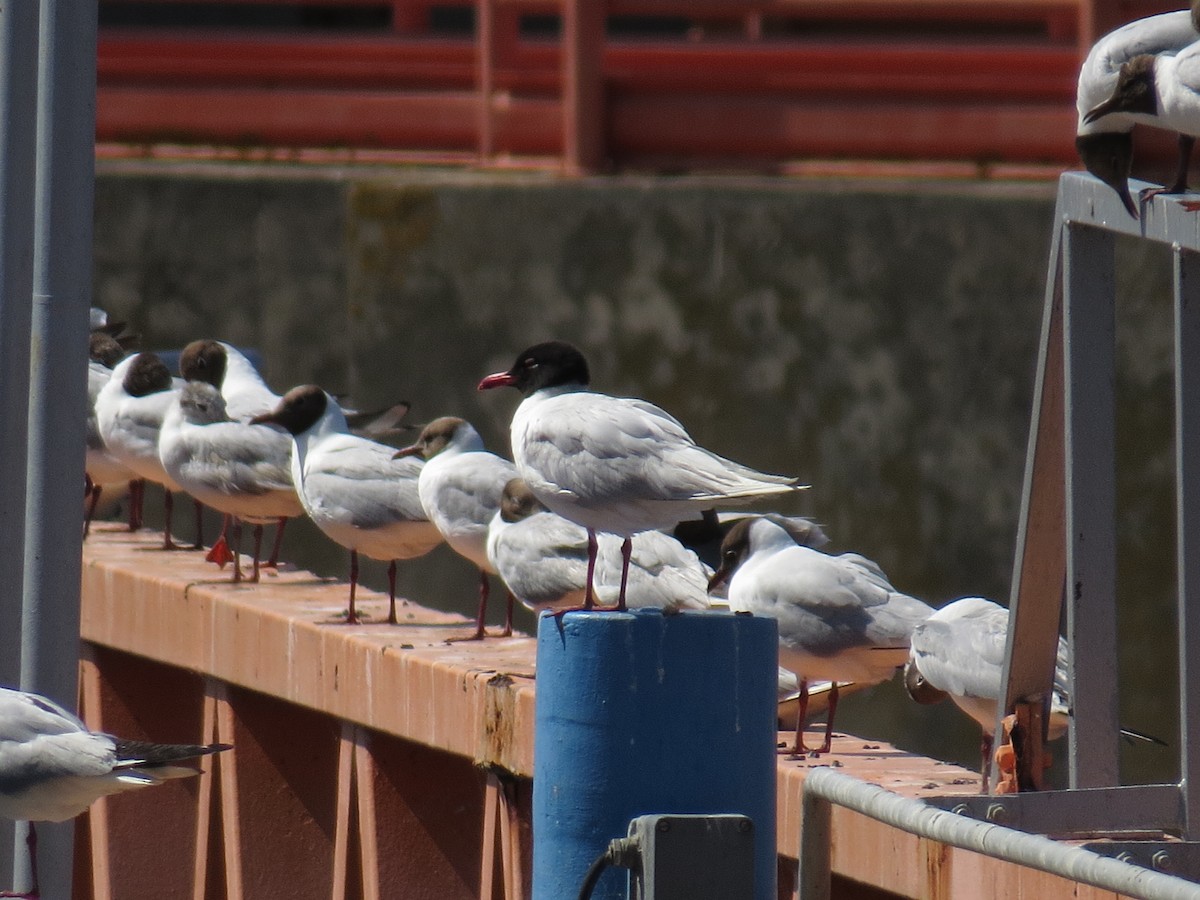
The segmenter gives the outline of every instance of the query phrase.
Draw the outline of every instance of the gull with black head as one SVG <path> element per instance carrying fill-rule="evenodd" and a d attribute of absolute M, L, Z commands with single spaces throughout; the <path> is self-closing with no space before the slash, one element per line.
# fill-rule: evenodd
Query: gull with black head
<path fill-rule="evenodd" d="M 728 604 L 731 611 L 776 618 L 779 630 L 779 664 L 799 676 L 801 693 L 794 754 L 808 752 L 802 741 L 807 682 L 818 679 L 832 681 L 824 743 L 817 752 L 829 752 L 838 698 L 837 682 L 854 682 L 863 686 L 887 681 L 907 661 L 912 630 L 934 612 L 926 603 L 895 590 L 877 564 L 852 552 L 835 556 L 799 544 L 783 526 L 764 517 L 741 520 L 729 531 L 723 543 L 721 565 L 710 581 L 710 590 L 727 581 Z"/>
<path fill-rule="evenodd" d="M 588 365 L 582 353 L 569 343 L 553 341 L 535 345 L 520 354 L 510 370 L 485 377 L 478 386 L 482 390 L 511 385 L 525 395 L 511 422 L 511 443 L 517 470 L 539 501 L 556 513 L 585 527 L 589 535 L 589 568 L 585 609 L 595 603 L 591 589 L 597 552 L 597 532 L 621 537 L 622 570 L 616 608 L 624 610 L 633 534 L 668 527 L 716 506 L 795 492 L 808 487 L 795 478 L 762 473 L 698 446 L 674 417 L 650 403 L 591 391 Z"/>
<path fill-rule="evenodd" d="M 347 624 L 360 622 L 355 605 L 360 554 L 389 563 L 389 623 L 396 623 L 396 560 L 422 556 L 442 541 L 441 533 L 426 517 L 418 495 L 417 482 L 423 463 L 418 459 L 393 460 L 393 448 L 351 433 L 342 410 L 330 395 L 315 385 L 303 385 L 289 391 L 272 412 L 253 417 L 252 423 L 278 425 L 292 436 L 291 476 L 303 508 L 321 531 L 350 552 L 350 590 Z"/>

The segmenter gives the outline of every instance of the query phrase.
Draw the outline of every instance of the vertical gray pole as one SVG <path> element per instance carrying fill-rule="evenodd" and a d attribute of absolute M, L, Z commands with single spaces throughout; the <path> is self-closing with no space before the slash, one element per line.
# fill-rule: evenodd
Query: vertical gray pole
<path fill-rule="evenodd" d="M 1071 788 L 1084 788 L 1118 785 L 1118 718 L 1117 637 L 1115 582 L 1115 317 L 1114 234 L 1098 229 L 1069 223 L 1065 230 L 1063 329 L 1064 335 L 1066 432 L 1065 436 L 1068 634 L 1073 654 L 1071 681 L 1073 720 L 1070 732 Z"/>
<path fill-rule="evenodd" d="M 0 122 L 5 124 L 0 130 L 0 422 L 0 472 L 19 473 L 26 469 L 30 326 L 32 294 L 33 218 L 36 136 L 38 4 L 27 2 L 0 5 Z M 0 685 L 16 686 L 20 675 L 20 635 L 26 487 L 24 477 L 0 478 L 0 571 L 4 572 L 9 591 L 0 600 Z M 14 826 L 4 819 L 0 823 L 0 888 L 13 883 Z"/>
<path fill-rule="evenodd" d="M 1175 370 L 1176 374 L 1175 421 L 1178 607 L 1180 710 L 1180 758 L 1185 828 L 1183 838 L 1194 841 L 1200 838 L 1200 682 L 1200 504 L 1200 479 L 1194 465 L 1200 450 L 1200 303 L 1200 254 L 1175 248 Z"/>
<path fill-rule="evenodd" d="M 68 0 L 41 0 L 36 188 L 26 533 L 27 542 L 23 604 L 21 684 L 75 708 L 78 676 L 79 590 L 81 571 L 81 510 L 84 469 L 88 317 L 91 293 L 97 3 Z M 57 898 L 71 896 L 73 824 L 38 828 L 42 896 Z M 26 860 L 17 857 L 17 883 L 27 883 Z"/>
<path fill-rule="evenodd" d="M 29 340 L 32 294 L 33 216 L 36 138 L 37 4 L 17 3 L 0 6 L 0 122 L 5 123 L 0 130 L 0 421 L 0 472 L 25 472 L 29 378 Z M 20 576 L 23 570 L 26 483 L 23 478 L 0 478 L 0 566 L 10 590 L 0 603 L 0 685 L 15 686 L 19 680 Z"/>
<path fill-rule="evenodd" d="M 830 900 L 832 885 L 831 857 L 832 851 L 832 804 L 827 798 L 805 791 L 802 796 L 801 807 L 801 837 L 798 855 L 799 865 L 797 883 L 799 900 Z"/>

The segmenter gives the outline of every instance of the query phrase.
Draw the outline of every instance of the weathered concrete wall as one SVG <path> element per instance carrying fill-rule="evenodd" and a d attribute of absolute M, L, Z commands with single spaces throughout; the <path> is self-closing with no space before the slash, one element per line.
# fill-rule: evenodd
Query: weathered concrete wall
<path fill-rule="evenodd" d="M 898 587 L 937 603 L 969 593 L 1007 599 L 1053 206 L 1053 187 L 808 182 L 771 179 L 635 179 L 569 182 L 540 177 L 365 169 L 352 171 L 104 164 L 97 185 L 96 302 L 144 332 L 147 346 L 176 346 L 203 335 L 261 348 L 269 381 L 278 389 L 313 380 L 369 406 L 408 397 L 416 421 L 458 413 L 476 422 L 494 448 L 505 449 L 507 419 L 519 398 L 476 394 L 475 383 L 534 341 L 559 336 L 584 346 L 600 390 L 643 396 L 671 410 L 703 444 L 759 468 L 802 475 L 814 486 L 797 508 L 826 524 L 837 546 L 878 559 Z M 1122 453 L 1143 463 L 1122 476 L 1122 497 L 1138 600 L 1128 613 L 1156 641 L 1169 596 L 1171 509 L 1162 483 L 1171 461 L 1161 430 L 1170 422 L 1168 279 L 1157 256 L 1123 247 L 1122 374 Z M 1171 728 L 1171 699 L 1151 696 L 1146 654 L 1129 651 L 1148 711 L 1130 726 Z M 875 718 L 913 717 L 885 708 Z"/>

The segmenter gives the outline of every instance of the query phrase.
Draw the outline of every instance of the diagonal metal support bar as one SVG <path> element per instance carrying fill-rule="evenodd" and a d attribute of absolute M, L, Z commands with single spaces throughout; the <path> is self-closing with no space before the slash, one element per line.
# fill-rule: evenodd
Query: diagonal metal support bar
<path fill-rule="evenodd" d="M 1032 415 L 1010 600 L 1010 618 L 1002 683 L 1005 687 L 1005 702 L 999 708 L 993 734 L 1003 735 L 1002 720 L 1021 700 L 1048 703 L 1052 689 L 1065 575 L 1065 502 L 1063 422 L 1064 394 L 1062 319 L 1063 228 L 1059 225 L 1053 232 Z M 1055 214 L 1057 223 L 1062 221 L 1062 198 L 1061 191 Z M 1041 760 L 1024 758 L 1021 762 L 1036 770 Z M 998 773 L 993 766 L 990 789 L 994 790 Z"/>

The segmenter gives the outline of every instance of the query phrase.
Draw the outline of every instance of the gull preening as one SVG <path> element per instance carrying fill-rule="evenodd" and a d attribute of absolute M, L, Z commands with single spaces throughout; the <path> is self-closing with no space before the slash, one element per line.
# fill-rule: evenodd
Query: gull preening
<path fill-rule="evenodd" d="M 597 547 L 595 536 L 600 531 L 622 537 L 623 573 L 628 573 L 632 534 L 670 527 L 718 505 L 795 492 L 806 487 L 795 478 L 762 473 L 720 456 L 696 444 L 676 419 L 647 401 L 614 397 L 589 390 L 589 368 L 581 352 L 569 343 L 554 341 L 535 345 L 522 352 L 509 370 L 484 377 L 479 390 L 511 385 L 525 395 L 511 422 L 511 444 L 517 470 L 539 501 L 558 514 L 587 528 L 589 535 L 589 565 L 594 572 Z M 626 580 L 622 576 L 616 608 L 626 608 Z M 589 576 L 585 607 L 593 603 Z"/>
<path fill-rule="evenodd" d="M 979 724 L 982 731 L 982 774 L 985 785 L 989 778 L 998 701 L 1006 650 L 1009 610 L 992 601 L 979 597 L 965 597 L 943 606 L 913 629 L 910 653 L 905 669 L 905 686 L 910 696 L 919 703 L 936 703 L 947 697 Z M 1053 740 L 1065 734 L 1070 720 L 1070 653 L 1066 639 L 1059 637 L 1052 693 L 1047 724 L 1047 739 Z M 1162 744 L 1159 739 L 1123 728 L 1126 737 Z"/>
<path fill-rule="evenodd" d="M 0 817 L 30 822 L 29 845 L 34 888 L 29 894 L 6 894 L 2 896 L 37 897 L 36 852 L 34 822 L 61 822 L 79 815 L 98 799 L 107 795 L 158 785 L 167 779 L 199 775 L 200 769 L 184 764 L 203 756 L 230 748 L 226 744 L 194 745 L 160 744 L 125 740 L 89 730 L 78 718 L 44 696 L 0 687 Z"/>
<path fill-rule="evenodd" d="M 1077 121 L 1076 148 L 1087 170 L 1115 190 L 1129 213 L 1135 218 L 1139 217 L 1138 209 L 1129 191 L 1128 183 L 1133 155 L 1132 131 L 1136 123 L 1155 124 L 1149 115 L 1114 110 L 1096 115 L 1092 114 L 1114 94 L 1122 67 L 1131 60 L 1142 55 L 1173 55 L 1200 39 L 1195 23 L 1195 13 L 1189 9 L 1146 17 L 1126 24 L 1103 36 L 1091 49 L 1081 67 L 1076 91 Z M 1194 138 L 1181 134 L 1178 167 L 1175 179 L 1166 192 L 1181 193 L 1186 190 L 1187 169 Z"/>
<path fill-rule="evenodd" d="M 749 518 L 736 523 L 723 541 L 721 565 L 710 582 L 711 589 L 727 581 L 729 609 L 779 620 L 779 664 L 799 676 L 801 694 L 794 753 L 807 752 L 802 740 L 806 683 L 815 679 L 832 681 L 825 740 L 818 752 L 829 752 L 838 698 L 837 682 L 854 682 L 865 686 L 888 680 L 907 660 L 912 629 L 934 611 L 924 602 L 895 590 L 877 564 L 852 552 L 835 557 L 799 544 L 788 530 L 767 518 Z"/>

